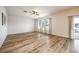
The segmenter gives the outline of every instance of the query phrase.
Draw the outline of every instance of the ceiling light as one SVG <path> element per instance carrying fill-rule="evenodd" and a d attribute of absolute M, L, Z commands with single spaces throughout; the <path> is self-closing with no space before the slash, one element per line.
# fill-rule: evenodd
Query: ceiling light
<path fill-rule="evenodd" d="M 39 12 L 36 8 L 35 10 L 32 10 L 28 11 L 24 10 L 25 13 L 28 13 L 35 16 L 39 16 Z"/>
<path fill-rule="evenodd" d="M 28 11 L 23 11 L 26 13 Z"/>

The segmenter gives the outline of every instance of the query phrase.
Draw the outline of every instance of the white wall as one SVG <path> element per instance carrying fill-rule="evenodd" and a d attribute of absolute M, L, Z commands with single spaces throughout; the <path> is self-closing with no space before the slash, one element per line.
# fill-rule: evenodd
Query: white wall
<path fill-rule="evenodd" d="M 6 24 L 2 26 L 2 11 L 5 15 L 7 20 L 7 16 L 6 11 L 4 7 L 0 7 L 0 47 L 1 47 L 7 35 L 7 21 Z"/>
<path fill-rule="evenodd" d="M 33 32 L 34 30 L 34 20 L 30 18 L 21 16 L 15 16 L 17 15 L 13 16 L 9 15 L 11 16 L 8 16 L 8 34 L 13 34 L 26 32 Z"/>
<path fill-rule="evenodd" d="M 69 21 L 68 16 L 70 16 L 79 15 L 79 8 L 74 8 L 66 10 L 60 12 L 53 15 L 52 16 L 52 30 L 53 28 L 52 33 L 52 34 L 65 37 L 69 37 Z"/>

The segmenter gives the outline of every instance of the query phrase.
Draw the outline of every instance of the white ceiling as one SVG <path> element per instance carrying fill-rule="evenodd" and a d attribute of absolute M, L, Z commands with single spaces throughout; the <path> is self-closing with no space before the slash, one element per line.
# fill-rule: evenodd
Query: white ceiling
<path fill-rule="evenodd" d="M 40 18 L 48 15 L 53 14 L 57 12 L 61 11 L 65 9 L 71 8 L 71 6 L 6 6 L 7 11 L 8 15 L 23 16 L 25 16 L 33 18 Z M 24 14 L 24 10 L 28 11 L 33 9 L 38 9 L 39 11 L 40 16 L 39 17 L 35 17 L 29 14 L 25 13 Z"/>

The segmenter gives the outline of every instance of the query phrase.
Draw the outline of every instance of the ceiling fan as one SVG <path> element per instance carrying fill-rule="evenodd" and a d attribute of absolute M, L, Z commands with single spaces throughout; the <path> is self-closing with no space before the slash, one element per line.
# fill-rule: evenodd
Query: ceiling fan
<path fill-rule="evenodd" d="M 32 15 L 39 16 L 39 13 L 38 12 L 34 10 L 28 11 L 25 10 L 24 12 L 26 13 L 30 13 Z"/>

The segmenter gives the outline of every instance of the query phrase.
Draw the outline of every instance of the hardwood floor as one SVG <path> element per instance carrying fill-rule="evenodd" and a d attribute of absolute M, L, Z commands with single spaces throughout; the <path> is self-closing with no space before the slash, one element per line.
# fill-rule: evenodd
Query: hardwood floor
<path fill-rule="evenodd" d="M 51 52 L 58 53 L 56 52 L 61 53 L 65 53 L 70 52 L 70 42 L 71 40 L 66 38 L 53 35 L 50 35 L 36 32 L 31 32 L 33 33 L 25 33 L 19 34 L 9 35 L 5 41 L 2 47 L 1 49 L 0 47 L 0 52 L 2 53 L 6 52 L 4 53 L 23 53 L 21 52 L 28 53 L 26 52 L 33 53 L 53 53 Z"/>

